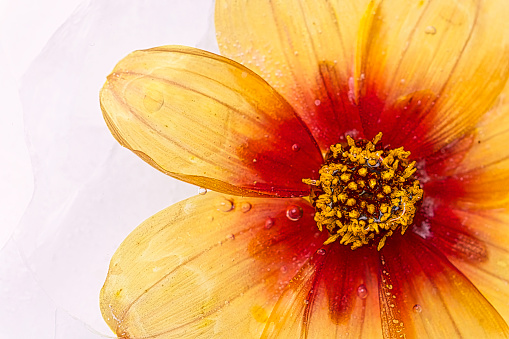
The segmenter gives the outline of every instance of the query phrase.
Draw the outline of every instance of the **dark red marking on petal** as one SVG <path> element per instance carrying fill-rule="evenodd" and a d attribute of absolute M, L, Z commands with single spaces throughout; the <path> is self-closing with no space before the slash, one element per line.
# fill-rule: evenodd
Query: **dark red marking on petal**
<path fill-rule="evenodd" d="M 430 226 L 431 236 L 428 240 L 445 255 L 454 257 L 464 261 L 476 263 L 488 261 L 488 253 L 487 248 L 483 241 L 479 240 L 471 231 L 468 227 L 468 220 L 462 220 L 455 214 L 453 210 L 444 205 L 440 205 L 435 209 L 433 218 L 430 219 Z"/>
<path fill-rule="evenodd" d="M 390 131 L 386 126 L 381 126 L 381 114 L 383 110 L 385 102 L 379 97 L 377 88 L 367 87 L 360 93 L 359 103 L 360 117 L 365 138 L 369 140 L 373 139 L 376 134 L 380 132 L 386 133 Z"/>
<path fill-rule="evenodd" d="M 327 296 L 329 303 L 329 313 L 332 321 L 336 324 L 348 322 L 353 311 L 354 304 L 356 300 L 361 299 L 364 308 L 369 294 L 376 294 L 378 291 L 371 291 L 366 289 L 366 275 L 373 274 L 378 271 L 378 267 L 377 254 L 376 250 L 367 248 L 360 248 L 353 251 L 347 246 L 334 242 L 327 249 L 327 257 L 325 262 L 317 277 L 321 284 L 325 285 Z M 363 295 L 359 296 L 359 289 L 362 285 L 364 288 Z"/>
<path fill-rule="evenodd" d="M 457 201 L 465 194 L 465 186 L 466 182 L 453 177 L 448 177 L 438 180 L 433 180 L 428 182 L 423 185 L 424 195 L 428 197 L 433 197 L 434 199 L 438 199 L 445 203 L 453 203 Z"/>
<path fill-rule="evenodd" d="M 489 338 L 489 333 L 505 334 L 508 330 L 507 325 L 496 311 L 467 278 L 429 241 L 423 239 L 411 232 L 404 235 L 394 235 L 390 246 L 384 246 L 380 252 L 382 267 L 379 284 L 382 324 L 385 337 L 393 338 L 402 336 L 411 337 L 421 336 L 442 337 L 447 334 L 459 337 L 465 337 L 471 329 L 466 328 L 462 325 L 473 326 Z"/>
<path fill-rule="evenodd" d="M 338 82 L 340 78 L 336 71 L 336 65 L 332 62 L 321 62 L 319 65 L 319 73 L 320 81 L 323 85 L 322 91 L 315 92 L 316 98 L 314 101 L 316 118 L 308 122 L 309 127 L 313 132 L 319 144 L 323 151 L 327 151 L 331 145 L 336 144 L 343 140 L 346 133 L 356 138 L 364 138 L 364 134 L 360 118 L 359 109 L 354 103 L 353 98 L 349 98 L 349 91 L 353 90 L 347 84 Z"/>
<path fill-rule="evenodd" d="M 450 175 L 456 170 L 459 163 L 461 163 L 473 145 L 476 135 L 473 133 L 469 133 L 435 152 L 424 158 L 422 171 L 432 179 Z"/>
<path fill-rule="evenodd" d="M 308 196 L 309 192 L 309 186 L 301 182 L 303 178 L 313 178 L 318 177 L 318 171 L 323 161 L 321 153 L 313 138 L 299 119 L 295 116 L 295 119 L 287 120 L 274 127 L 274 135 L 269 136 L 261 135 L 255 140 L 248 140 L 237 152 L 243 160 L 251 164 L 250 166 L 256 174 L 251 185 L 247 185 L 245 188 L 282 197 Z M 276 147 L 267 141 L 274 138 L 277 140 Z M 294 151 L 295 145 L 298 145 L 298 151 Z"/>
<path fill-rule="evenodd" d="M 262 265 L 276 262 L 280 262 L 281 266 L 285 266 L 288 273 L 294 272 L 317 250 L 326 239 L 327 235 L 319 232 L 313 219 L 314 215 L 314 208 L 310 205 L 305 200 L 301 200 L 297 205 L 294 201 L 289 201 L 287 206 L 278 211 L 275 215 L 270 216 L 270 227 L 266 227 L 267 222 L 263 223 L 259 228 L 253 230 L 254 234 L 249 244 L 249 251 L 255 259 L 260 261 Z M 287 217 L 287 207 L 298 206 L 302 211 L 302 217 L 295 222 Z M 292 278 L 288 274 L 287 279 Z M 282 275 L 287 272 L 281 272 Z"/>
<path fill-rule="evenodd" d="M 385 102 L 387 95 L 373 85 L 364 90 L 361 95 L 359 104 L 362 124 L 367 139 L 371 139 L 379 132 L 383 133 L 383 142 L 392 148 L 403 147 L 412 153 L 412 158 L 417 160 L 426 156 L 435 151 L 433 139 L 433 123 L 434 117 L 437 113 L 434 107 L 437 98 L 435 94 L 428 90 L 424 90 L 413 92 L 397 98 L 395 102 L 388 104 Z"/>

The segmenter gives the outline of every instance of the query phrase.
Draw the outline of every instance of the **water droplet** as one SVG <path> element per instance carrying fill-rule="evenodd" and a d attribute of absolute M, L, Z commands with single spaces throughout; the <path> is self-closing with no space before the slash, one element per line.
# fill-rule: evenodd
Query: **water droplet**
<path fill-rule="evenodd" d="M 235 239 L 235 235 L 233 234 L 228 234 L 226 237 L 227 240 L 234 240 Z"/>
<path fill-rule="evenodd" d="M 282 273 L 286 273 L 287 271 L 287 267 L 286 266 L 282 266 L 280 269 Z"/>
<path fill-rule="evenodd" d="M 232 210 L 233 210 L 234 206 L 233 202 L 230 200 L 224 198 L 219 202 L 218 206 L 218 210 L 224 212 L 228 212 Z"/>
<path fill-rule="evenodd" d="M 317 107 L 318 106 L 321 104 L 321 101 L 317 99 L 317 100 L 314 101 L 314 103 Z"/>
<path fill-rule="evenodd" d="M 242 78 L 246 78 L 248 74 L 246 73 L 248 72 L 243 71 L 241 74 Z"/>
<path fill-rule="evenodd" d="M 425 29 L 425 33 L 428 34 L 433 35 L 437 33 L 435 32 L 437 32 L 435 27 L 433 26 L 427 26 Z"/>
<path fill-rule="evenodd" d="M 297 144 L 293 144 L 292 147 L 292 151 L 295 151 L 296 152 L 300 150 L 300 146 Z"/>
<path fill-rule="evenodd" d="M 304 300 L 304 304 L 307 304 L 305 305 L 309 304 L 309 300 L 305 299 L 307 300 Z"/>
<path fill-rule="evenodd" d="M 265 228 L 268 229 L 269 229 L 274 225 L 275 221 L 273 218 L 267 218 L 265 222 Z"/>
<path fill-rule="evenodd" d="M 200 195 L 205 195 L 207 193 L 207 189 L 205 188 L 200 187 L 198 192 L 199 192 Z"/>
<path fill-rule="evenodd" d="M 368 291 L 365 285 L 364 284 L 360 284 L 362 285 L 359 285 L 357 290 L 357 294 L 359 298 L 363 299 L 367 298 L 368 294 Z"/>
<path fill-rule="evenodd" d="M 413 306 L 413 311 L 416 313 L 421 313 L 422 311 L 422 306 L 418 304 L 417 304 Z"/>
<path fill-rule="evenodd" d="M 292 205 L 288 207 L 286 211 L 287 218 L 293 221 L 295 221 L 299 220 L 302 216 L 302 210 L 299 206 L 293 205 Z"/>
<path fill-rule="evenodd" d="M 318 251 L 317 249 L 317 254 L 321 255 L 325 255 L 326 254 L 326 250 L 324 249 L 319 249 Z"/>
<path fill-rule="evenodd" d="M 241 211 L 244 213 L 249 212 L 252 206 L 249 202 L 243 202 L 241 205 Z"/>
<path fill-rule="evenodd" d="M 143 99 L 143 104 L 149 113 L 154 113 L 160 110 L 164 103 L 164 97 L 162 93 L 158 89 L 150 87 L 146 89 L 145 95 Z"/>

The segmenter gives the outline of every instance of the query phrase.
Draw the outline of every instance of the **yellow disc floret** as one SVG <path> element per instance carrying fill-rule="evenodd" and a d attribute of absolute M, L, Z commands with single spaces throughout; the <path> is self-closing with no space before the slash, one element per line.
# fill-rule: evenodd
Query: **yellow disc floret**
<path fill-rule="evenodd" d="M 373 242 L 378 242 L 378 251 L 383 247 L 387 239 L 399 228 L 402 235 L 412 223 L 418 202 L 422 199 L 423 192 L 418 181 L 413 176 L 416 170 L 415 163 L 408 160 L 410 154 L 401 147 L 394 149 L 383 148 L 380 142 L 383 133 L 378 133 L 372 141 L 360 140 L 356 141 L 347 135 L 347 145 L 336 144 L 331 146 L 323 165 L 319 172 L 320 176 L 319 180 L 304 179 L 303 182 L 313 186 L 311 195 L 316 211 L 314 219 L 319 229 L 328 231 L 329 237 L 324 244 L 328 244 L 338 240 L 341 244 L 348 245 L 355 249 Z"/>

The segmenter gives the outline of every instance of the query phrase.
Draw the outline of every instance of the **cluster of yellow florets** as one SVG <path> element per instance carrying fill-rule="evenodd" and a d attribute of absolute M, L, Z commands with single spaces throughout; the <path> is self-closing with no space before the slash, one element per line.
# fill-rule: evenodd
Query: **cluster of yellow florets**
<path fill-rule="evenodd" d="M 314 202 L 316 212 L 314 218 L 320 231 L 326 228 L 330 235 L 325 244 L 331 243 L 339 239 L 341 244 L 348 245 L 355 249 L 367 244 L 374 239 L 378 240 L 378 251 L 383 247 L 387 238 L 400 226 L 402 235 L 412 222 L 416 209 L 415 205 L 421 200 L 423 192 L 418 180 L 411 178 L 415 171 L 415 162 L 409 163 L 407 159 L 410 153 L 401 148 L 390 150 L 383 149 L 379 143 L 383 134 L 379 133 L 371 142 L 361 140 L 357 142 L 347 135 L 347 147 L 340 144 L 332 145 L 325 163 L 319 171 L 320 176 L 319 180 L 303 179 L 305 183 L 316 186 Z"/>

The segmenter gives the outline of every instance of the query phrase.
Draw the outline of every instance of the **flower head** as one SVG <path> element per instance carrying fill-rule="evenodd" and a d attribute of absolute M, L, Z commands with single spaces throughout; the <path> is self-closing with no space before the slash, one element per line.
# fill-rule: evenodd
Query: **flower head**
<path fill-rule="evenodd" d="M 324 338 L 343 337 L 503 337 L 509 335 L 509 241 L 507 205 L 509 198 L 508 127 L 509 28 L 505 21 L 509 6 L 505 1 L 296 1 L 218 1 L 216 5 L 216 29 L 222 56 L 183 46 L 167 46 L 134 52 L 118 63 L 101 91 L 101 105 L 106 122 L 117 140 L 157 169 L 176 178 L 216 191 L 185 200 L 152 216 L 131 233 L 114 255 L 101 296 L 101 308 L 105 319 L 119 337 L 145 338 L 202 337 Z"/>

